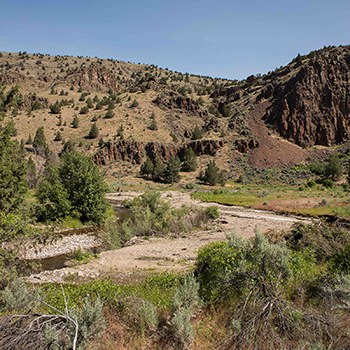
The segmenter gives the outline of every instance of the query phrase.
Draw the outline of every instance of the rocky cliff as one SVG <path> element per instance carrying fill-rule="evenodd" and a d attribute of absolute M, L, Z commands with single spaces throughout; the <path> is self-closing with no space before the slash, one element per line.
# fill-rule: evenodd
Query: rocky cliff
<path fill-rule="evenodd" d="M 218 150 L 224 146 L 224 142 L 221 140 L 196 140 L 179 144 L 175 143 L 143 142 L 128 140 L 120 140 L 113 142 L 109 142 L 99 149 L 94 158 L 95 162 L 99 165 L 107 165 L 112 163 L 115 161 L 126 161 L 135 164 L 141 164 L 143 160 L 147 157 L 153 160 L 158 159 L 165 161 L 169 160 L 172 157 L 177 156 L 181 159 L 184 153 L 187 148 L 192 148 L 197 156 L 207 155 L 211 156 L 215 156 Z"/>
<path fill-rule="evenodd" d="M 292 73 L 286 81 L 276 83 L 269 86 L 266 92 L 272 99 L 272 104 L 263 118 L 276 129 L 281 136 L 301 146 L 306 147 L 317 145 L 329 146 L 342 143 L 349 139 L 350 131 L 350 48 L 331 48 L 311 58 L 298 58 L 291 66 Z"/>

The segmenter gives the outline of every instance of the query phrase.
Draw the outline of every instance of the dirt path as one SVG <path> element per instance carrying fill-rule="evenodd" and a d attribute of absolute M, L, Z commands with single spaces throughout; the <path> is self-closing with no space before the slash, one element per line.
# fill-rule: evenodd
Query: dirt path
<path fill-rule="evenodd" d="M 246 238 L 253 236 L 257 230 L 262 233 L 271 230 L 281 231 L 289 229 L 292 224 L 298 221 L 307 221 L 307 219 L 283 216 L 264 211 L 248 209 L 240 207 L 234 207 L 219 205 L 220 217 L 205 228 L 191 233 L 184 237 L 178 238 L 151 238 L 147 240 L 138 240 L 133 245 L 116 250 L 102 252 L 98 258 L 84 265 L 45 272 L 30 276 L 30 281 L 39 283 L 46 282 L 63 282 L 66 278 L 73 279 L 89 279 L 104 275 L 110 276 L 121 283 L 156 272 L 167 271 L 181 271 L 192 266 L 199 248 L 210 242 L 223 240 L 233 232 Z M 165 192 L 161 195 L 170 202 L 175 208 L 184 205 L 204 207 L 214 205 L 211 203 L 205 203 L 191 198 L 189 193 L 177 192 Z M 127 192 L 123 193 L 110 193 L 107 198 L 113 203 L 120 204 L 123 200 L 139 196 L 140 192 Z"/>

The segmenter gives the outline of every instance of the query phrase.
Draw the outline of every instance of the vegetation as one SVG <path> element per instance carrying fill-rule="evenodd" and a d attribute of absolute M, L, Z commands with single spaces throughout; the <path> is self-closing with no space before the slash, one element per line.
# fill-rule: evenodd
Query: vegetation
<path fill-rule="evenodd" d="M 178 157 L 172 157 L 169 161 L 165 163 L 161 160 L 157 158 L 154 163 L 148 156 L 145 161 L 141 166 L 140 171 L 140 175 L 145 176 L 143 177 L 149 178 L 155 181 L 160 181 L 166 183 L 170 183 L 172 184 L 180 181 L 180 176 L 179 172 L 181 168 L 181 163 Z"/>
<path fill-rule="evenodd" d="M 75 151 L 67 151 L 63 153 L 59 167 L 52 165 L 47 168 L 45 175 L 38 188 L 37 197 L 39 204 L 37 208 L 37 213 L 38 219 L 44 221 L 62 219 L 68 216 L 77 217 L 83 222 L 90 222 L 100 224 L 104 219 L 106 208 L 105 195 L 106 187 L 100 174 L 98 168 L 89 157 Z"/>
<path fill-rule="evenodd" d="M 23 201 L 27 189 L 26 176 L 26 163 L 23 150 L 17 142 L 13 141 L 11 137 L 13 136 L 14 130 L 13 124 L 9 123 L 4 127 L 0 127 L 0 189 L 1 187 L 0 196 L 0 213 L 9 213 L 16 209 Z"/>
<path fill-rule="evenodd" d="M 74 117 L 71 124 L 73 126 L 71 127 L 75 129 L 79 127 L 79 119 L 77 115 L 74 115 Z"/>
<path fill-rule="evenodd" d="M 36 132 L 33 142 L 33 147 L 37 154 L 41 155 L 42 156 L 46 156 L 50 153 L 49 148 L 47 144 L 46 137 L 44 131 L 44 127 L 39 127 Z"/>
<path fill-rule="evenodd" d="M 38 187 L 37 194 L 37 198 L 40 204 L 37 210 L 38 219 L 42 221 L 49 220 L 53 221 L 59 219 L 67 217 L 71 212 L 72 206 L 69 200 L 69 196 L 67 190 L 63 184 L 59 174 L 59 170 L 54 164 L 46 168 L 45 175 L 41 181 Z"/>
<path fill-rule="evenodd" d="M 154 235 L 161 236 L 170 234 L 176 236 L 188 232 L 194 228 L 198 227 L 212 219 L 216 219 L 219 215 L 217 209 L 211 207 L 204 210 L 197 210 L 184 206 L 178 209 L 172 208 L 168 202 L 162 199 L 159 192 L 147 191 L 144 194 L 132 200 L 124 202 L 124 206 L 130 210 L 130 214 L 123 222 L 119 223 L 111 222 L 106 225 L 104 235 L 104 239 L 109 247 L 118 247 L 123 245 L 136 236 L 152 236 Z"/>
<path fill-rule="evenodd" d="M 190 147 L 189 147 L 184 151 L 183 162 L 181 168 L 182 171 L 189 172 L 195 171 L 197 168 L 197 161 L 196 156 L 192 148 Z"/>
<path fill-rule="evenodd" d="M 226 175 L 224 171 L 219 169 L 216 165 L 215 161 L 209 161 L 207 167 L 203 173 L 202 171 L 199 176 L 199 180 L 205 183 L 213 186 L 219 184 L 224 185 L 226 181 Z"/>
<path fill-rule="evenodd" d="M 87 136 L 90 139 L 95 139 L 97 138 L 99 134 L 99 130 L 96 123 L 93 123 L 91 127 Z"/>

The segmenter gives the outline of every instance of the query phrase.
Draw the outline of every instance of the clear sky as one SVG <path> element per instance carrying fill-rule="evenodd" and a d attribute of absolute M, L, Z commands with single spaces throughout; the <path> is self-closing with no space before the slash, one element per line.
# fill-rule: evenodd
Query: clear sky
<path fill-rule="evenodd" d="M 303 54 L 326 45 L 350 44 L 350 0 L 170 0 L 0 0 L 0 51 L 20 51 L 105 57 L 112 57 L 120 60 L 153 64 L 179 71 L 235 79 L 240 79 L 252 74 L 265 73 L 291 61 L 299 52 Z"/>

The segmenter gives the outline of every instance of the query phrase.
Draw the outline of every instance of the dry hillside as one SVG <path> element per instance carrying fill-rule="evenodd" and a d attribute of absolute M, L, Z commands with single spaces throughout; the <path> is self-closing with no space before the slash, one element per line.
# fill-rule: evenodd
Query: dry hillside
<path fill-rule="evenodd" d="M 350 131 L 350 47 L 330 47 L 302 56 L 298 56 L 289 64 L 265 75 L 251 76 L 243 81 L 232 81 L 175 72 L 155 66 L 122 62 L 110 59 L 19 53 L 0 53 L 0 83 L 6 90 L 18 85 L 20 95 L 17 106 L 8 112 L 15 124 L 18 132 L 17 138 L 27 141 L 26 149 L 32 152 L 31 142 L 38 127 L 43 126 L 50 148 L 58 153 L 66 141 L 73 140 L 81 150 L 93 154 L 98 165 L 108 165 L 112 170 L 120 161 L 130 164 L 129 169 L 136 171 L 146 156 L 166 159 L 173 155 L 181 155 L 187 147 L 191 147 L 204 163 L 208 157 L 216 157 L 218 163 L 228 169 L 232 168 L 237 160 L 248 155 L 249 162 L 253 165 L 263 167 L 287 166 L 301 162 L 315 153 L 315 146 L 332 146 L 346 142 Z M 87 137 L 94 122 L 99 130 L 98 136 L 92 139 Z"/>

